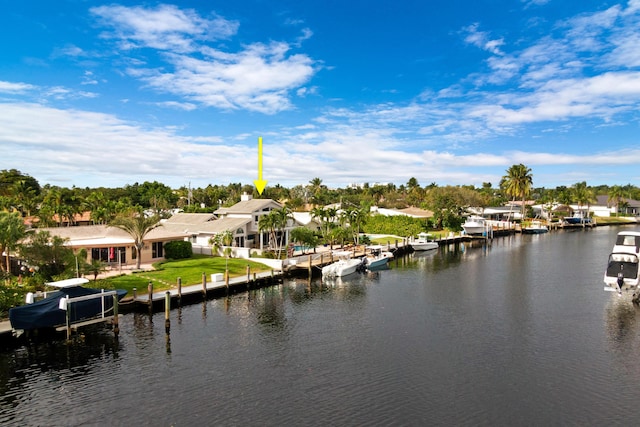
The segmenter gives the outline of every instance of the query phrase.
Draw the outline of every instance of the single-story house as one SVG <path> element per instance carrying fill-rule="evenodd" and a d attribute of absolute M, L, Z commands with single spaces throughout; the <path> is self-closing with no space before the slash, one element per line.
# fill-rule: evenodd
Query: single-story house
<path fill-rule="evenodd" d="M 47 231 L 53 236 L 57 236 L 67 240 L 67 245 L 75 251 L 86 249 L 87 253 L 87 262 L 94 260 L 99 260 L 112 265 L 125 265 L 136 264 L 136 252 L 134 246 L 134 239 L 126 232 L 116 227 L 110 227 L 106 225 L 88 225 L 84 226 L 40 228 L 36 231 Z M 161 226 L 150 231 L 145 238 L 145 245 L 141 252 L 141 263 L 151 263 L 164 259 L 164 252 L 163 247 L 168 241 L 185 240 L 185 233 L 168 229 Z"/>

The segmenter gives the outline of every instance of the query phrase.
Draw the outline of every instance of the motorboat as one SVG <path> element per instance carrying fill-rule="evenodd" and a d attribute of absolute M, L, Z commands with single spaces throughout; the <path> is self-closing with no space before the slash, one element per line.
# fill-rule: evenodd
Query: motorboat
<path fill-rule="evenodd" d="M 383 267 L 387 265 L 390 260 L 394 257 L 392 253 L 388 251 L 384 251 L 382 246 L 377 245 L 367 247 L 369 253 L 364 259 L 365 266 L 370 270 Z"/>
<path fill-rule="evenodd" d="M 13 330 L 28 330 L 48 328 L 55 328 L 63 326 L 68 322 L 72 324 L 82 321 L 102 316 L 113 311 L 113 294 L 120 300 L 126 295 L 127 291 L 121 289 L 110 291 L 82 287 L 90 281 L 85 278 L 76 278 L 46 283 L 46 286 L 58 289 L 38 295 L 29 292 L 26 297 L 27 304 L 9 309 L 9 319 Z M 37 296 L 44 297 L 36 301 Z"/>
<path fill-rule="evenodd" d="M 535 220 L 537 221 L 531 221 L 529 225 L 522 227 L 522 233 L 525 234 L 539 234 L 546 233 L 549 231 L 547 226 L 541 223 L 543 222 L 539 221 Z"/>
<path fill-rule="evenodd" d="M 486 233 L 488 225 L 487 226 L 487 221 L 484 217 L 478 216 L 469 216 L 465 221 L 462 226 L 466 234 L 471 235 L 481 235 Z"/>
<path fill-rule="evenodd" d="M 580 212 L 576 212 L 573 216 L 569 217 L 564 217 L 563 219 L 566 223 L 571 225 L 580 224 L 588 224 L 591 222 L 591 218 L 587 217 L 585 217 L 583 211 L 578 211 Z"/>
<path fill-rule="evenodd" d="M 354 273 L 365 264 L 361 258 L 351 258 L 352 253 L 349 251 L 334 251 L 333 256 L 338 258 L 338 260 L 322 268 L 322 277 L 342 277 Z"/>
<path fill-rule="evenodd" d="M 604 275 L 605 291 L 611 291 L 621 293 L 623 292 L 632 293 L 635 299 L 640 296 L 639 292 L 640 275 L 639 267 L 640 245 L 640 232 L 632 231 L 621 231 L 617 236 L 612 251 L 609 256 L 606 270 Z"/>
<path fill-rule="evenodd" d="M 428 233 L 420 232 L 417 237 L 413 239 L 410 243 L 411 247 L 416 251 L 420 251 L 437 249 L 439 245 L 434 239 L 433 241 L 432 235 Z"/>

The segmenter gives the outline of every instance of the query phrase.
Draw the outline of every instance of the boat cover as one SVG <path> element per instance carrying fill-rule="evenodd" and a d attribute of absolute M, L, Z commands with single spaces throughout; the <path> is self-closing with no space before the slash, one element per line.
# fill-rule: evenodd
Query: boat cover
<path fill-rule="evenodd" d="M 70 298 L 101 293 L 101 290 L 86 288 L 80 286 L 66 287 L 63 291 L 57 291 L 50 293 L 47 297 L 32 304 L 29 304 L 9 309 L 9 318 L 13 329 L 20 329 L 24 330 L 62 326 L 66 324 L 66 311 L 59 308 L 60 299 L 66 296 Z M 102 305 L 101 298 L 94 299 L 72 303 L 69 307 L 72 323 L 85 319 L 94 317 L 100 314 L 102 310 Z M 110 310 L 113 305 L 113 300 L 112 296 L 105 297 L 105 310 Z M 118 289 L 117 294 L 119 300 L 125 296 L 128 291 Z"/>

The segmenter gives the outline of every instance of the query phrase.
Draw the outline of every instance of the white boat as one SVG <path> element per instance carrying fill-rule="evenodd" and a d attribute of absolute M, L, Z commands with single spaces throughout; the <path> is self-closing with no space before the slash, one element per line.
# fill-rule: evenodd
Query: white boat
<path fill-rule="evenodd" d="M 548 227 L 545 225 L 540 221 L 531 221 L 531 223 L 527 226 L 522 228 L 522 233 L 525 234 L 540 234 L 548 232 Z"/>
<path fill-rule="evenodd" d="M 473 235 L 484 234 L 487 230 L 487 223 L 485 218 L 480 216 L 471 216 L 466 219 L 462 226 L 466 234 Z"/>
<path fill-rule="evenodd" d="M 394 257 L 392 253 L 388 251 L 384 251 L 382 246 L 378 245 L 374 245 L 367 248 L 371 252 L 365 257 L 364 261 L 367 268 L 371 270 L 372 269 L 379 268 L 387 265 L 389 261 Z"/>
<path fill-rule="evenodd" d="M 632 231 L 622 231 L 617 235 L 615 244 L 609 257 L 606 270 L 604 275 L 605 291 L 614 291 L 620 294 L 624 292 L 633 294 L 634 298 L 638 298 L 638 294 L 640 279 L 639 263 L 640 249 L 640 232 Z"/>
<path fill-rule="evenodd" d="M 411 247 L 416 251 L 420 251 L 436 249 L 438 248 L 438 243 L 434 241 L 429 233 L 422 232 L 415 238 L 410 242 Z"/>
<path fill-rule="evenodd" d="M 341 277 L 356 272 L 359 267 L 363 265 L 363 260 L 356 258 L 351 258 L 352 253 L 348 251 L 334 251 L 333 255 L 339 259 L 333 263 L 323 267 L 322 272 L 322 277 Z"/>

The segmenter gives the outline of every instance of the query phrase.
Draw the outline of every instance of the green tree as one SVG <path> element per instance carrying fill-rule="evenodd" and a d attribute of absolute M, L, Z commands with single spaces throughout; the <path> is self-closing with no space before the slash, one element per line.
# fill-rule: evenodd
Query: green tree
<path fill-rule="evenodd" d="M 162 225 L 157 216 L 146 217 L 140 212 L 134 212 L 128 215 L 120 215 L 110 222 L 109 226 L 118 228 L 128 233 L 134 240 L 134 245 L 136 252 L 136 268 L 140 270 L 141 260 L 141 252 L 144 245 L 144 240 L 148 233 L 154 229 Z"/>
<path fill-rule="evenodd" d="M 75 256 L 73 252 L 66 244 L 67 240 L 57 236 L 53 236 L 47 231 L 41 231 L 30 235 L 26 242 L 21 245 L 20 254 L 29 266 L 33 268 L 44 281 L 49 281 L 53 279 L 57 276 L 67 276 L 66 278 L 75 276 Z"/>
<path fill-rule="evenodd" d="M 12 213 L 0 211 L 0 254 L 5 254 L 5 263 L 0 262 L 0 271 L 10 272 L 10 257 L 11 251 L 15 250 L 19 243 L 26 233 L 24 224 L 22 218 L 19 213 L 15 212 Z"/>

